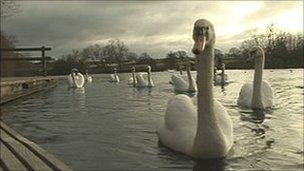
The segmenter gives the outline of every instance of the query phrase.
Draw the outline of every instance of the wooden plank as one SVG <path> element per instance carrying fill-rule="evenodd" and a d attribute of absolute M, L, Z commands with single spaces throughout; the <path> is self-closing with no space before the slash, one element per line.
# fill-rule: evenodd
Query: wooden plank
<path fill-rule="evenodd" d="M 43 47 L 29 47 L 27 48 L 1 48 L 0 51 L 42 51 Z M 49 47 L 44 47 L 45 52 L 46 51 L 50 51 L 52 49 Z"/>
<path fill-rule="evenodd" d="M 1 57 L 1 59 L 0 57 L 1 61 L 37 61 L 39 60 L 40 61 L 44 59 L 41 57 Z M 54 60 L 52 57 L 48 56 L 47 57 L 46 55 L 45 60 L 49 61 Z"/>
<path fill-rule="evenodd" d="M 10 96 L 4 97 L 3 96 L 0 100 L 0 105 L 2 105 L 9 102 L 19 98 L 33 94 L 37 92 L 39 92 L 45 90 L 50 89 L 56 86 L 57 84 L 57 80 L 53 79 L 45 79 L 43 80 L 41 79 L 36 81 L 39 83 L 41 81 L 48 81 L 48 83 L 44 86 L 43 87 L 39 86 L 29 89 L 27 90 L 29 91 L 21 91 Z M 9 83 L 1 82 L 0 86 L 6 86 L 10 84 L 14 84 L 15 83 Z M 23 83 L 30 83 L 34 80 L 30 81 L 23 81 Z M 15 84 L 20 84 L 22 82 L 19 82 Z"/>
<path fill-rule="evenodd" d="M 0 132 L 1 140 L 6 146 L 18 159 L 27 169 L 32 170 L 43 170 L 50 171 L 53 170 L 49 167 L 39 158 L 32 152 L 26 147 L 24 145 L 17 141 L 9 135 L 4 131 L 2 131 Z"/>
<path fill-rule="evenodd" d="M 25 146 L 30 150 L 37 156 L 42 160 L 50 167 L 54 170 L 71 171 L 72 171 L 72 169 L 61 161 L 56 158 L 55 156 L 43 149 L 33 142 L 32 142 L 25 138 L 15 131 L 7 126 L 6 124 L 0 121 L 0 128 L 4 130 L 11 136 L 16 140 L 23 144 Z"/>
<path fill-rule="evenodd" d="M 0 171 L 8 171 L 9 169 L 8 168 L 4 163 L 0 157 Z"/>
<path fill-rule="evenodd" d="M 3 170 L 27 170 L 25 166 L 18 160 L 2 142 L 0 142 L 0 146 L 1 152 L 0 150 L 1 156 L 2 165 L 1 163 L 0 165 L 3 167 L 7 167 Z"/>

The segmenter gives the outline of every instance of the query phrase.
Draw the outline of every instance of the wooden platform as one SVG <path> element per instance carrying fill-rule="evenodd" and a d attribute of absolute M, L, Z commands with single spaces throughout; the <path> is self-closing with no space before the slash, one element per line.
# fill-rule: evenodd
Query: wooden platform
<path fill-rule="evenodd" d="M 34 93 L 51 88 L 57 85 L 57 83 L 58 77 L 16 77 L 14 78 L 1 78 L 1 84 L 0 82 L 1 92 L 0 105 L 1 105 L 14 100 L 21 97 L 27 96 Z"/>
<path fill-rule="evenodd" d="M 11 171 L 19 170 L 23 171 L 24 170 L 31 170 L 29 171 L 35 170 L 39 171 L 41 170 L 46 171 L 53 170 L 60 171 L 60 170 L 64 171 L 68 171 L 72 170 L 72 169 L 54 156 L 43 149 L 33 142 L 32 142 L 25 138 L 2 122 L 0 120 L 0 155 L 1 153 L 0 162 L 0 170 L 13 170 Z"/>

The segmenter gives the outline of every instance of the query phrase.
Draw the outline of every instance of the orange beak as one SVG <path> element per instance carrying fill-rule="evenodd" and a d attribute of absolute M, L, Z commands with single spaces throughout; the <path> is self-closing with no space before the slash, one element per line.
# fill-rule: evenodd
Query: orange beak
<path fill-rule="evenodd" d="M 202 53 L 205 48 L 206 41 L 206 37 L 204 36 L 198 36 L 198 37 L 194 39 L 194 43 L 195 41 L 192 51 L 195 55 L 198 55 Z"/>

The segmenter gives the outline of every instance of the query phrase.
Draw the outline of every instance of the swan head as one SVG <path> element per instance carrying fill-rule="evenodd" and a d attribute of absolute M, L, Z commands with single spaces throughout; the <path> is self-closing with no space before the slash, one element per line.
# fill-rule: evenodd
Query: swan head
<path fill-rule="evenodd" d="M 223 62 L 221 65 L 222 70 L 223 69 L 225 69 L 225 64 Z"/>
<path fill-rule="evenodd" d="M 151 66 L 148 65 L 146 68 L 147 68 L 148 72 L 151 72 Z"/>
<path fill-rule="evenodd" d="M 71 74 L 78 75 L 79 71 L 78 69 L 74 68 L 71 70 Z"/>
<path fill-rule="evenodd" d="M 78 69 L 74 68 L 71 70 L 71 73 L 74 73 L 78 72 Z"/>
<path fill-rule="evenodd" d="M 135 68 L 134 65 L 131 69 L 132 72 L 135 72 Z"/>
<path fill-rule="evenodd" d="M 208 20 L 204 19 L 200 19 L 195 22 L 193 32 L 193 39 L 195 43 L 194 44 L 192 51 L 195 55 L 197 55 L 201 54 L 204 50 L 206 46 L 213 46 L 215 42 L 215 31 L 213 25 Z"/>
<path fill-rule="evenodd" d="M 260 58 L 264 56 L 264 50 L 259 46 L 255 46 L 257 47 L 253 47 L 249 52 L 248 56 L 247 61 L 252 61 L 253 59 Z"/>

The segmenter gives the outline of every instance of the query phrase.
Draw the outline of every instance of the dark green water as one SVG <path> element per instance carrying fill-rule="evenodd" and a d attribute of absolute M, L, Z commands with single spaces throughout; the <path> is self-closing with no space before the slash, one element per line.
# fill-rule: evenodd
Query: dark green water
<path fill-rule="evenodd" d="M 3 115 L 2 119 L 9 125 L 17 130 L 23 135 L 54 154 L 76 170 L 195 170 L 210 169 L 214 170 L 243 169 L 289 169 L 296 169 L 303 170 L 303 85 L 303 69 L 292 70 L 264 70 L 264 77 L 271 85 L 274 91 L 275 99 L 275 109 L 263 112 L 257 112 L 241 109 L 236 106 L 236 100 L 242 84 L 253 79 L 253 70 L 234 70 L 226 71 L 231 81 L 235 81 L 224 88 L 218 87 L 214 88 L 215 97 L 225 106 L 234 123 L 234 146 L 227 158 L 219 160 L 204 160 L 198 161 L 172 151 L 160 145 L 156 133 L 157 128 L 165 113 L 167 101 L 174 96 L 171 85 L 168 84 L 171 74 L 167 72 L 153 73 L 152 75 L 155 85 L 152 89 L 137 90 L 127 84 L 130 74 L 120 74 L 121 82 L 118 84 L 108 83 L 109 75 L 103 74 L 93 76 L 93 82 L 88 84 L 82 89 L 68 89 L 66 80 L 62 80 L 56 88 L 14 102 L 1 107 Z"/>

